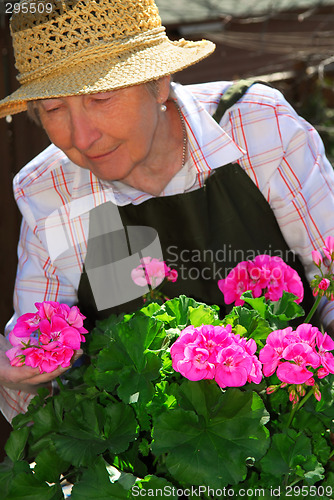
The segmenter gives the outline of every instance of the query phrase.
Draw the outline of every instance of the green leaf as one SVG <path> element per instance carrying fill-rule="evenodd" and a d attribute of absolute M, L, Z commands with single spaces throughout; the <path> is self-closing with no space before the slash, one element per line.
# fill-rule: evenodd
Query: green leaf
<path fill-rule="evenodd" d="M 272 444 L 268 452 L 263 458 L 260 463 L 263 471 L 271 476 L 283 479 L 286 475 L 293 482 L 294 478 L 293 471 L 295 471 L 295 475 L 308 478 L 308 484 L 313 484 L 323 478 L 323 468 L 312 454 L 311 441 L 305 434 L 298 433 L 292 429 L 288 429 L 285 433 L 277 433 L 272 436 Z"/>
<path fill-rule="evenodd" d="M 155 499 L 167 498 L 176 499 L 176 500 L 180 497 L 176 494 L 178 488 L 174 486 L 169 482 L 166 479 L 152 475 L 147 475 L 142 479 L 138 479 L 132 488 L 130 498 L 140 498 L 147 497 Z M 165 493 L 162 497 L 161 492 Z"/>
<path fill-rule="evenodd" d="M 31 470 L 29 464 L 23 461 L 20 461 L 13 463 L 7 456 L 4 461 L 0 465 L 0 484 L 1 498 L 8 498 L 7 495 L 13 479 L 15 479 L 16 475 L 22 473 L 30 474 Z"/>
<path fill-rule="evenodd" d="M 15 476 L 15 481 L 13 481 L 6 497 L 2 497 L 3 499 L 14 500 L 62 500 L 63 497 L 61 489 L 59 485 L 49 485 L 44 482 L 41 482 L 31 473 L 20 473 Z"/>
<path fill-rule="evenodd" d="M 261 317 L 265 319 L 266 317 L 267 310 L 268 306 L 267 302 L 264 296 L 259 297 L 254 299 L 251 291 L 246 291 L 241 297 L 244 302 L 250 305 L 255 310 L 259 313 Z"/>
<path fill-rule="evenodd" d="M 58 428 L 60 423 L 56 416 L 54 409 L 52 400 L 50 399 L 45 405 L 44 407 L 39 408 L 34 415 L 34 419 L 33 420 L 34 424 L 31 429 L 31 434 L 34 439 L 38 439 L 42 436 L 46 434 L 54 431 Z"/>
<path fill-rule="evenodd" d="M 77 404 L 71 411 L 64 414 L 63 423 L 60 431 L 52 435 L 52 439 L 56 447 L 57 452 L 62 459 L 71 463 L 77 466 L 83 465 L 87 465 L 93 461 L 96 455 L 106 450 L 107 444 L 103 436 L 100 432 L 103 419 L 103 407 L 99 406 L 95 400 L 84 400 L 77 403 Z"/>
<path fill-rule="evenodd" d="M 261 347 L 272 330 L 270 325 L 267 320 L 262 317 L 257 310 L 253 309 L 249 309 L 241 306 L 237 306 L 232 309 L 231 313 L 227 315 L 224 319 L 224 323 L 231 324 L 235 330 L 238 325 L 244 328 L 246 332 L 236 332 L 247 336 L 247 338 L 253 338 Z"/>
<path fill-rule="evenodd" d="M 251 291 L 247 291 L 242 295 L 242 299 L 261 315 L 262 318 L 268 321 L 272 329 L 285 328 L 291 320 L 304 316 L 305 312 L 301 306 L 295 302 L 296 296 L 283 290 L 282 298 L 277 301 L 268 301 L 262 296 L 254 299 Z"/>
<path fill-rule="evenodd" d="M 170 387 L 167 381 L 163 381 L 163 382 L 155 384 L 155 394 L 153 399 L 151 403 L 147 406 L 147 410 L 150 415 L 157 417 L 161 412 L 168 411 L 173 408 L 177 407 L 177 402 L 176 398 L 174 394 L 170 393 Z"/>
<path fill-rule="evenodd" d="M 143 315 L 134 315 L 128 323 L 122 323 L 117 326 L 117 340 L 131 360 L 133 365 L 138 372 L 143 371 L 145 368 L 146 363 L 145 354 L 146 349 L 149 349 L 154 339 L 162 327 L 162 323 Z"/>
<path fill-rule="evenodd" d="M 104 434 L 108 440 L 108 447 L 111 452 L 116 454 L 125 451 L 128 447 L 130 442 L 132 442 L 138 435 L 137 426 L 138 428 L 137 422 L 135 418 L 133 409 L 129 406 L 120 403 L 118 404 L 114 404 L 107 407 L 105 413 L 106 419 L 103 430 Z"/>
<path fill-rule="evenodd" d="M 334 472 L 330 471 L 326 476 L 326 480 L 322 482 L 322 485 L 324 489 L 324 495 L 326 496 L 321 496 L 319 500 L 327 499 L 332 500 L 333 496 L 334 488 Z"/>
<path fill-rule="evenodd" d="M 157 311 L 161 311 L 161 305 L 155 302 L 152 302 L 147 305 L 141 308 L 141 312 L 147 316 L 151 317 L 156 315 Z"/>
<path fill-rule="evenodd" d="M 65 474 L 70 464 L 62 459 L 57 452 L 55 447 L 53 443 L 50 443 L 48 447 L 43 449 L 37 456 L 35 460 L 36 464 L 34 468 L 35 477 L 41 481 L 47 481 L 51 483 L 59 481 L 61 474 Z"/>
<path fill-rule="evenodd" d="M 96 459 L 96 456 L 104 452 L 107 448 L 107 442 L 101 438 L 93 438 L 86 434 L 83 434 L 82 437 L 56 434 L 53 439 L 56 449 L 60 457 L 65 461 L 69 462 L 73 465 L 78 467 L 92 465 Z"/>
<path fill-rule="evenodd" d="M 203 325 L 201 324 L 212 325 L 221 324 L 223 323 L 219 320 L 219 316 L 217 310 L 204 304 L 201 304 L 194 308 L 195 307 L 189 306 L 189 316 L 190 324 L 196 327 Z"/>
<path fill-rule="evenodd" d="M 328 461 L 330 457 L 331 449 L 326 439 L 325 439 L 320 435 L 314 436 L 314 439 L 312 440 L 313 448 L 313 452 L 320 461 L 322 464 L 326 464 Z"/>
<path fill-rule="evenodd" d="M 158 455 L 167 453 L 166 464 L 170 473 L 180 484 L 187 485 L 191 484 L 206 485 L 217 488 L 221 488 L 229 484 L 236 484 L 243 479 L 247 472 L 246 461 L 248 457 L 254 457 L 257 461 L 263 456 L 269 445 L 268 433 L 263 425 L 262 419 L 266 413 L 261 398 L 255 393 L 250 392 L 244 393 L 237 389 L 232 389 L 220 394 L 220 398 L 214 398 L 215 390 L 213 385 L 193 383 L 186 383 L 181 387 L 185 398 L 180 401 L 183 406 L 185 400 L 191 405 L 203 404 L 199 410 L 201 415 L 196 415 L 195 411 L 187 411 L 182 408 L 169 411 L 160 415 L 154 423 L 152 452 Z M 202 387 L 203 395 L 198 394 L 197 389 L 193 390 L 197 384 Z"/>
<path fill-rule="evenodd" d="M 158 355 L 152 352 L 147 352 L 145 355 L 145 365 L 140 373 L 133 370 L 123 371 L 119 375 L 119 383 L 120 385 L 117 392 L 122 401 L 126 403 L 133 402 L 143 402 L 145 403 L 151 401 L 154 394 L 154 387 L 151 381 L 158 378 L 161 365 L 161 360 Z"/>
<path fill-rule="evenodd" d="M 176 318 L 168 324 L 174 328 L 176 327 L 182 329 L 190 324 L 190 306 L 194 309 L 201 305 L 203 305 L 190 298 L 183 295 L 168 301 L 163 304 L 162 309 L 167 312 L 170 317 Z M 218 306 L 212 306 L 217 311 L 219 310 Z M 205 306 L 209 308 L 211 306 Z"/>
<path fill-rule="evenodd" d="M 106 408 L 101 407 L 96 401 L 85 401 L 78 407 L 76 412 L 72 411 L 70 415 L 65 415 L 64 422 L 62 427 L 61 434 L 55 434 L 52 438 L 59 456 L 64 460 L 69 462 L 77 466 L 86 466 L 94 463 L 96 456 L 102 453 L 108 449 L 114 453 L 119 453 L 127 449 L 131 441 L 134 440 L 137 434 L 137 422 L 132 408 L 121 403 L 112 403 Z"/>
<path fill-rule="evenodd" d="M 268 309 L 268 319 L 275 328 L 282 328 L 288 326 L 289 321 L 305 315 L 305 312 L 301 306 L 295 302 L 296 296 L 283 290 L 283 294 L 281 299 L 277 301 L 273 302 L 269 302 Z"/>
<path fill-rule="evenodd" d="M 99 354 L 97 362 L 96 384 L 102 389 L 113 391 L 118 385 L 117 394 L 125 403 L 134 402 L 147 402 L 152 399 L 154 392 L 154 387 L 151 381 L 159 377 L 159 373 L 161 366 L 161 360 L 158 353 L 150 350 L 158 336 L 159 340 L 157 347 L 161 347 L 165 334 L 161 321 L 151 318 L 139 313 L 133 315 L 130 320 L 125 323 L 115 325 L 113 333 L 114 337 L 109 345 Z"/>
<path fill-rule="evenodd" d="M 124 499 L 129 498 L 128 494 L 128 490 L 123 487 L 119 482 L 111 482 L 112 477 L 108 471 L 109 466 L 100 456 L 93 465 L 88 469 L 84 470 L 80 479 L 73 486 L 71 494 L 71 500 L 99 500 Z M 135 480 L 133 476 L 133 484 Z"/>
<path fill-rule="evenodd" d="M 19 460 L 23 457 L 24 451 L 30 431 L 30 427 L 24 427 L 17 430 L 13 430 L 10 434 L 5 446 L 5 450 L 9 458 L 14 462 Z"/>

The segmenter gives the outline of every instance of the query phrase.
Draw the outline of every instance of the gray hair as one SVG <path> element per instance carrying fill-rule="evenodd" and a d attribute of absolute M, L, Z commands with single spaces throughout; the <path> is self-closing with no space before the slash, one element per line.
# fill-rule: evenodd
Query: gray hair
<path fill-rule="evenodd" d="M 33 122 L 39 126 L 42 126 L 38 106 L 38 101 L 36 100 L 32 100 L 34 101 L 28 101 L 27 104 L 27 112 L 28 116 Z"/>

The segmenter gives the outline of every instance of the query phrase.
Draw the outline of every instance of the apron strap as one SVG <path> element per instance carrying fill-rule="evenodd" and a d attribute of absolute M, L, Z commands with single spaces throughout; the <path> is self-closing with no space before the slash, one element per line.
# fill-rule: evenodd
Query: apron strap
<path fill-rule="evenodd" d="M 256 83 L 260 83 L 269 86 L 271 85 L 263 81 L 250 79 L 242 79 L 233 84 L 228 89 L 221 98 L 221 99 L 215 112 L 212 116 L 218 124 L 220 122 L 225 112 L 232 106 L 238 102 L 241 97 L 245 94 L 252 85 Z"/>

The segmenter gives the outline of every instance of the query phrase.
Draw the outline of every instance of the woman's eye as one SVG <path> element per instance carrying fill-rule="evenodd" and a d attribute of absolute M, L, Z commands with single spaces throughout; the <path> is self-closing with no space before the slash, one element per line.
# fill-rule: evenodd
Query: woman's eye
<path fill-rule="evenodd" d="M 56 104 L 56 103 L 52 105 L 44 105 L 42 108 L 43 111 L 48 114 L 51 113 L 58 111 L 60 108 L 61 110 L 61 104 Z"/>
<path fill-rule="evenodd" d="M 97 94 L 92 96 L 92 100 L 96 102 L 104 102 L 110 100 L 112 96 L 108 93 L 104 94 L 105 93 L 101 94 Z"/>
<path fill-rule="evenodd" d="M 94 102 L 101 103 L 105 102 L 109 100 L 109 98 L 96 98 L 95 97 Z"/>
<path fill-rule="evenodd" d="M 51 113 L 56 111 L 60 109 L 60 107 L 56 107 L 48 109 L 44 110 L 48 113 Z"/>

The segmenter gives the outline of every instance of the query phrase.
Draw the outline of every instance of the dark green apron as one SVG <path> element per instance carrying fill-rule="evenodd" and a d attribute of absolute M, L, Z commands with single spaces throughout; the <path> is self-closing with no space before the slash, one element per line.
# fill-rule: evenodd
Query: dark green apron
<path fill-rule="evenodd" d="M 222 294 L 218 287 L 218 280 L 226 277 L 227 273 L 240 261 L 253 259 L 256 255 L 265 253 L 278 256 L 297 271 L 304 282 L 305 298 L 302 304 L 306 310 L 310 309 L 313 297 L 305 276 L 302 264 L 286 243 L 270 206 L 253 182 L 238 164 L 229 164 L 214 170 L 203 187 L 191 192 L 169 196 L 152 198 L 139 205 L 128 205 L 118 208 L 124 227 L 132 226 L 149 226 L 157 231 L 166 263 L 178 271 L 178 279 L 176 283 L 166 282 L 161 290 L 170 298 L 183 294 L 192 297 L 198 301 L 220 306 L 222 316 L 226 310 Z M 84 268 L 80 281 L 78 292 L 78 304 L 82 312 L 92 321 L 108 317 L 111 313 L 130 312 L 143 305 L 142 299 L 133 300 L 122 305 L 101 310 L 97 309 L 87 273 Z M 89 236 L 85 266 L 89 260 L 90 269 L 98 257 L 99 249 L 107 245 L 112 233 L 108 233 L 96 238 Z M 237 101 L 249 86 L 249 83 L 241 82 L 234 95 Z M 217 111 L 221 114 L 227 109 L 223 98 Z M 90 225 L 98 213 L 99 206 L 90 213 Z M 228 94 L 228 108 L 233 104 L 230 90 Z"/>

